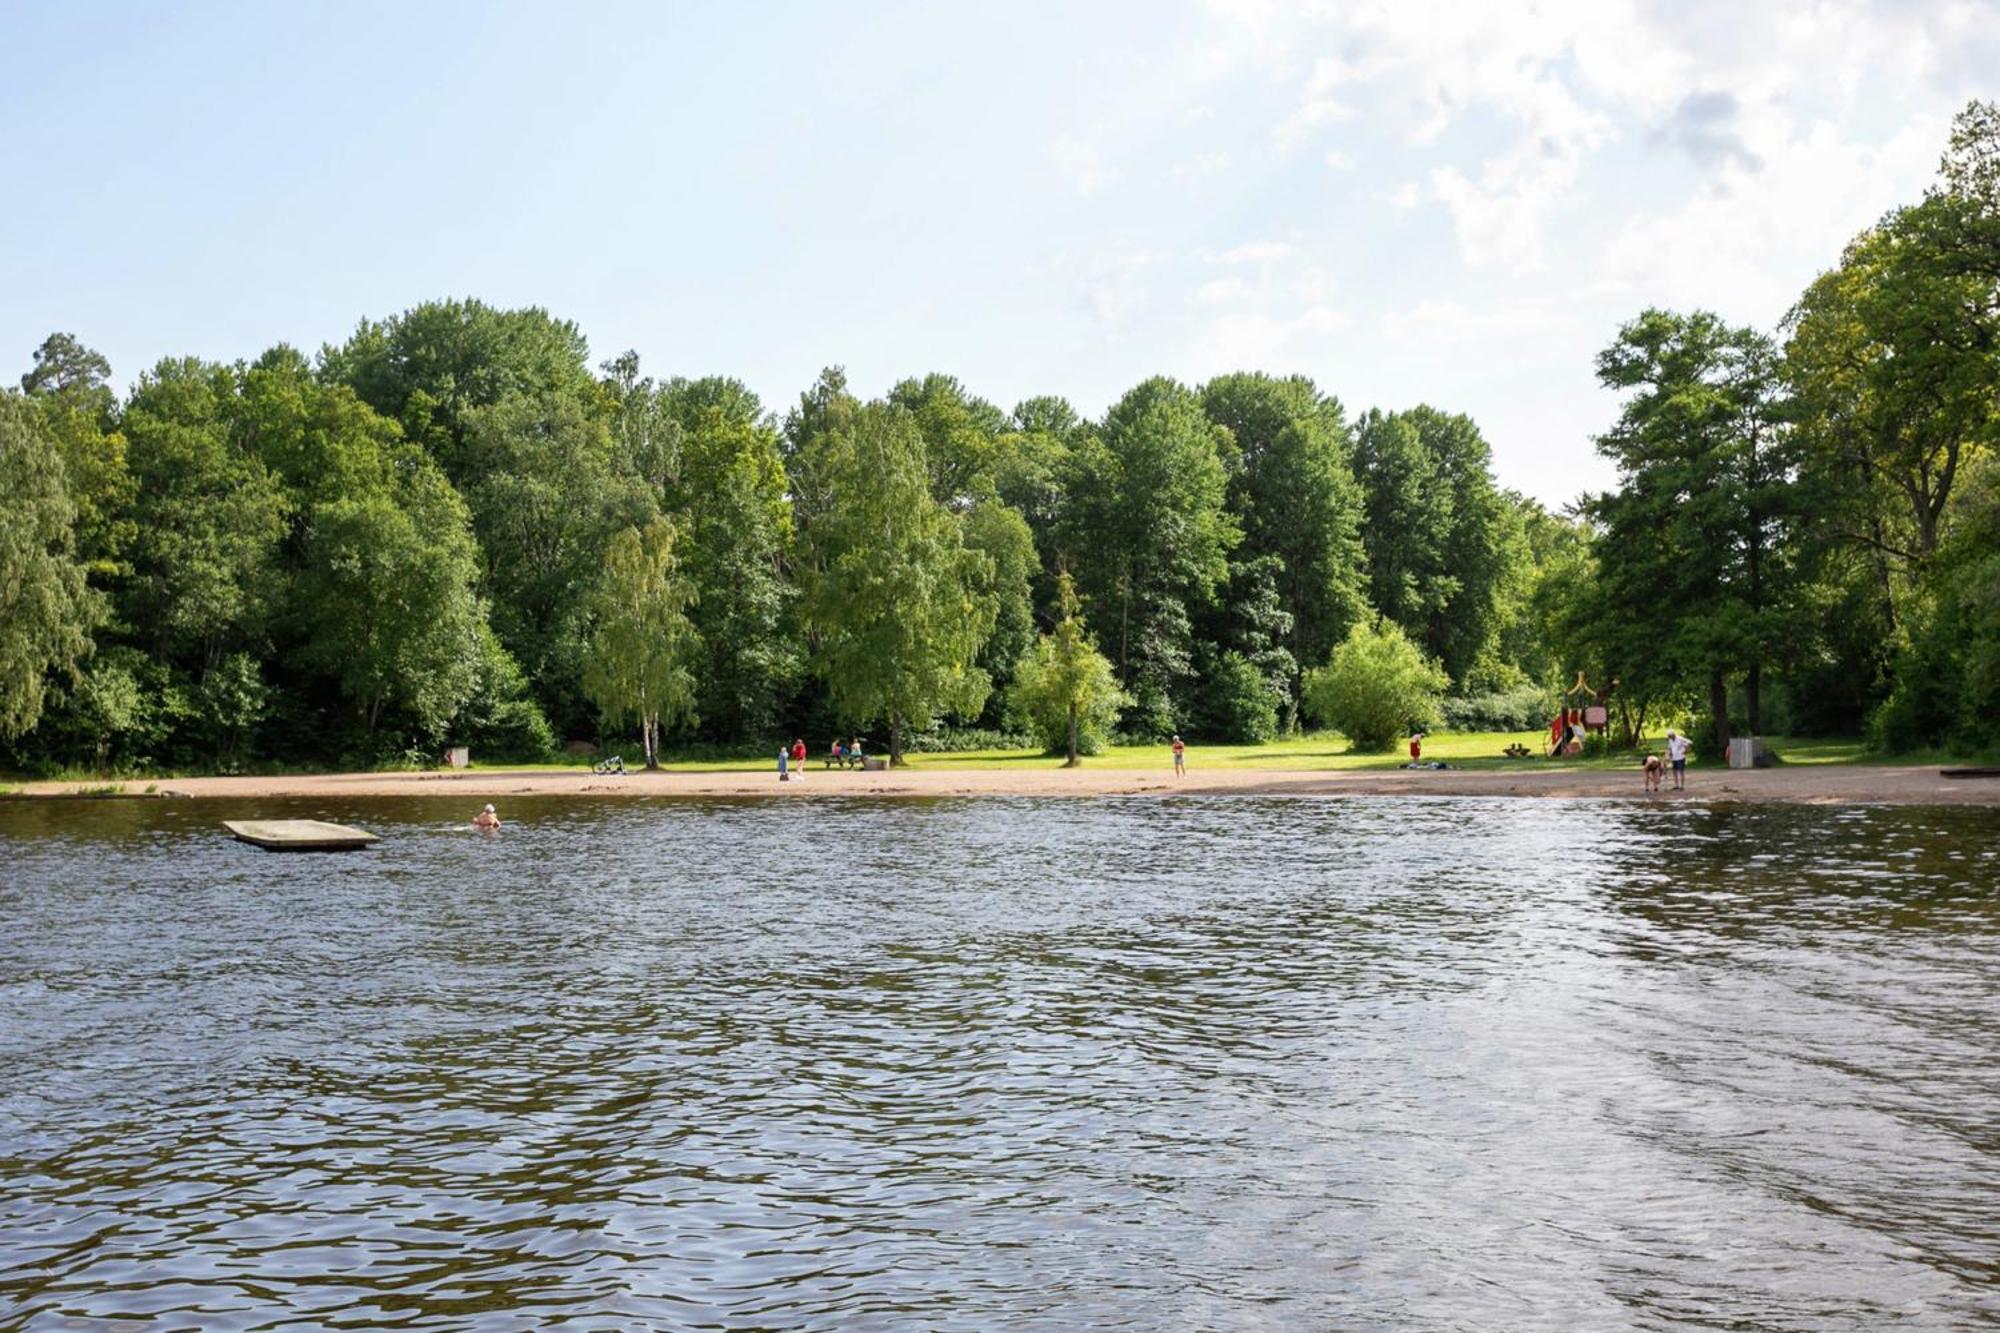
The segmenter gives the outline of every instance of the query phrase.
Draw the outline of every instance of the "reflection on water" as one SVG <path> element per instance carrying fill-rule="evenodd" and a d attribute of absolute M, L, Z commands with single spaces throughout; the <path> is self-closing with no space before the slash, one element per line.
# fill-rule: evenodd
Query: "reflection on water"
<path fill-rule="evenodd" d="M 1353 799 L 511 804 L 498 839 L 448 828 L 470 810 L 419 800 L 218 808 L 206 802 L 0 803 L 0 1326 L 542 1328 L 573 1318 L 586 1327 L 1843 1328 L 2000 1326 L 2000 821 L 1988 812 Z M 388 835 L 374 853 L 278 857 L 228 842 L 215 821 L 243 814 L 343 817 Z"/>

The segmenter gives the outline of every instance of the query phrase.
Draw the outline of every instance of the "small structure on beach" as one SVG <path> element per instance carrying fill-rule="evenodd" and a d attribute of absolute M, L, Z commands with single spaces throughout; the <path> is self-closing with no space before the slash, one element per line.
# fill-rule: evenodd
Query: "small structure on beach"
<path fill-rule="evenodd" d="M 279 851 L 332 851 L 365 849 L 380 841 L 379 836 L 363 830 L 324 821 L 310 820 L 274 820 L 270 821 L 224 821 L 223 826 L 239 840 L 268 850 Z"/>

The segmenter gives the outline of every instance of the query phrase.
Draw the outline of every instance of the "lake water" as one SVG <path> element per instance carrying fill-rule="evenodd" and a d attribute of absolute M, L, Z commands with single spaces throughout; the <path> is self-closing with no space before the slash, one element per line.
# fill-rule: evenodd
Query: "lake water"
<path fill-rule="evenodd" d="M 1996 812 L 1348 798 L 593 803 L 515 799 L 497 839 L 445 828 L 476 808 L 460 801 L 0 803 L 0 1328 L 419 1328 L 1844 1329 L 2000 1327 L 2000 823 Z M 228 841 L 218 818 L 340 817 L 387 835 L 367 854 L 280 857 Z"/>

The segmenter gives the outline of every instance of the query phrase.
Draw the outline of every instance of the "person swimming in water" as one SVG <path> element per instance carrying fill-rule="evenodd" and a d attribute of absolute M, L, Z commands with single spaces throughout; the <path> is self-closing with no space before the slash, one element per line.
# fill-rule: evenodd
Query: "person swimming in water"
<path fill-rule="evenodd" d="M 502 826 L 493 804 L 487 803 L 472 822 L 473 827 L 485 831 L 496 831 Z"/>

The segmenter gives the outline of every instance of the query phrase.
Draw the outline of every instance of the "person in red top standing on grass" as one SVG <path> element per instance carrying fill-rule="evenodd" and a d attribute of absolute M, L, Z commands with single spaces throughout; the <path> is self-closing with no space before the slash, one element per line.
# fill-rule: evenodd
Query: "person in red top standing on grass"
<path fill-rule="evenodd" d="M 1408 748 L 1411 765 L 1415 765 L 1421 761 L 1421 755 L 1423 732 L 1413 732 L 1408 743 Z"/>

